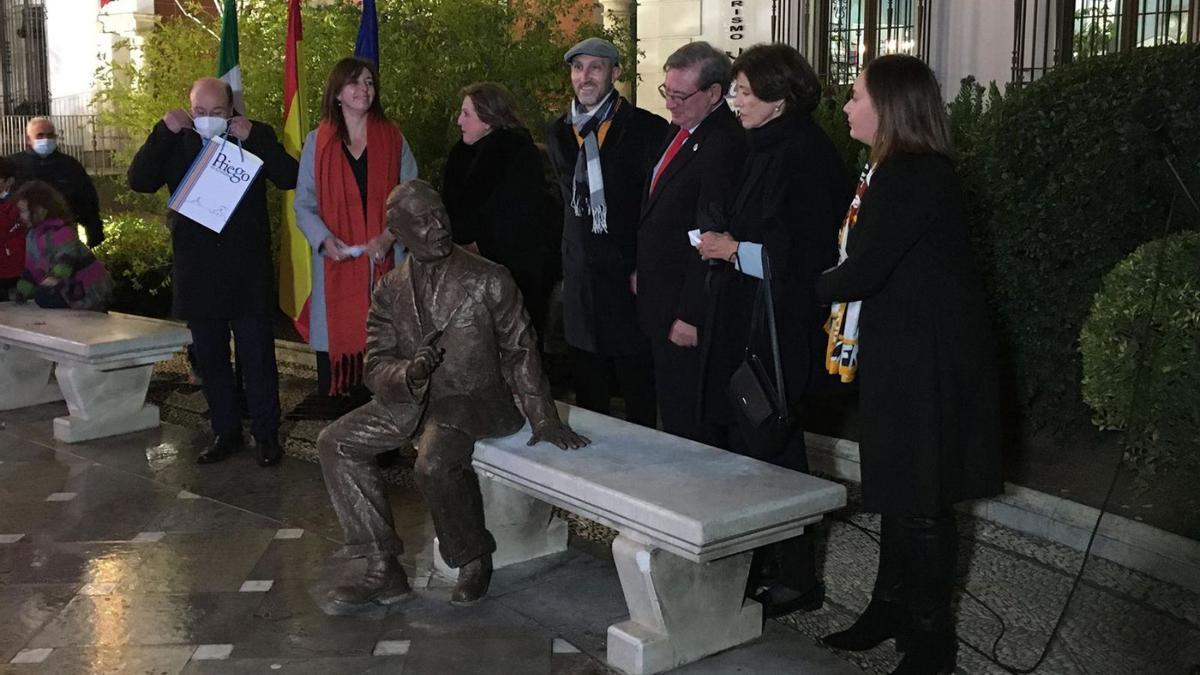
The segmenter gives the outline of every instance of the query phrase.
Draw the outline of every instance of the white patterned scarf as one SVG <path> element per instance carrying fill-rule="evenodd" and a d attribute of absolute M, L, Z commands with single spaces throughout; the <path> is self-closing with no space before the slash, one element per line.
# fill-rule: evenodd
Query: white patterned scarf
<path fill-rule="evenodd" d="M 575 169 L 571 205 L 576 216 L 590 215 L 592 219 L 592 234 L 607 234 L 607 209 L 599 151 L 602 142 L 598 137 L 603 135 L 602 125 L 607 128 L 616 109 L 619 97 L 613 89 L 596 108 L 590 112 L 574 98 L 571 107 L 571 122 L 578 141 L 581 145 L 581 150 L 578 154 Z"/>
<path fill-rule="evenodd" d="M 838 375 L 843 383 L 849 383 L 855 379 L 859 352 L 859 320 L 862 301 L 853 301 L 848 303 L 834 302 L 831 309 L 831 315 L 825 326 L 828 337 L 826 356 L 826 368 L 831 375 Z M 860 204 L 874 171 L 873 167 L 869 164 L 864 167 L 854 197 L 845 217 L 839 233 L 839 267 L 848 258 L 847 249 L 849 235 L 857 220 Z"/>

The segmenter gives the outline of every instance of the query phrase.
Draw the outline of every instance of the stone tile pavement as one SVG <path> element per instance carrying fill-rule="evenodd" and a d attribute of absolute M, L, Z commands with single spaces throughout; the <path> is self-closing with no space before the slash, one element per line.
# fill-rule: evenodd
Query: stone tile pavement
<path fill-rule="evenodd" d="M 449 581 L 430 574 L 432 527 L 404 463 L 389 470 L 397 523 L 409 546 L 403 560 L 419 592 L 413 600 L 363 618 L 326 617 L 316 608 L 316 598 L 349 569 L 339 569 L 328 560 L 341 534 L 311 454 L 318 422 L 289 426 L 288 457 L 276 470 L 259 470 L 248 452 L 221 464 L 198 468 L 192 458 L 207 437 L 196 430 L 204 412 L 184 399 L 163 414 L 186 424 L 92 443 L 64 446 L 52 440 L 50 419 L 63 410 L 61 403 L 1 413 L 0 450 L 0 672 L 303 673 L 604 673 L 605 627 L 626 616 L 620 588 L 604 545 L 610 532 L 574 519 L 570 552 L 497 572 L 490 600 L 473 609 L 448 606 Z M 1040 673 L 1137 674 L 1200 673 L 1200 596 L 1099 559 L 1093 559 Z M 1005 673 L 966 645 L 989 651 L 1001 630 L 997 612 L 1007 625 L 996 650 L 1007 665 L 1029 668 L 1038 657 L 1083 558 L 1073 550 L 964 516 L 960 522 L 964 551 L 958 612 L 960 673 Z M 815 637 L 850 623 L 867 601 L 876 559 L 877 518 L 851 511 L 824 526 L 823 567 L 829 596 L 824 609 L 768 623 L 761 640 L 679 669 L 687 673 L 887 673 L 897 661 L 891 641 L 863 654 L 833 653 L 815 644 Z"/>
<path fill-rule="evenodd" d="M 433 528 L 416 490 L 398 485 L 392 493 L 398 528 L 408 544 L 402 560 L 417 591 L 411 600 L 358 617 L 327 617 L 316 603 L 333 583 L 361 569 L 329 560 L 341 537 L 317 465 L 291 456 L 275 469 L 259 469 L 248 451 L 217 465 L 198 467 L 193 458 L 207 438 L 202 432 L 167 423 L 162 429 L 70 446 L 53 441 L 51 419 L 65 411 L 60 403 L 0 413 L 0 633 L 0 673 L 403 673 L 407 675 L 491 673 L 588 675 L 612 672 L 603 664 L 607 626 L 627 616 L 620 585 L 605 549 L 579 539 L 568 552 L 497 572 L 489 599 L 474 608 L 449 606 L 451 582 L 431 573 Z M 861 671 L 796 631 L 772 622 L 761 640 L 681 670 L 692 673 L 855 673 Z"/>

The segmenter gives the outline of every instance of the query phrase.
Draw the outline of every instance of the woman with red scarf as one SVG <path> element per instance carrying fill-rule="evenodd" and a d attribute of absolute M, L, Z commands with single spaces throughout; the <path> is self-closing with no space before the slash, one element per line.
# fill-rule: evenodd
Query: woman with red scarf
<path fill-rule="evenodd" d="M 397 184 L 417 177 L 417 163 L 399 128 L 387 118 L 378 95 L 378 74 L 373 63 L 350 56 L 337 62 L 329 75 L 322 100 L 322 118 L 318 128 L 307 135 L 303 148 L 294 204 L 298 224 L 312 248 L 313 292 L 297 325 L 317 355 L 319 394 L 333 396 L 347 393 L 361 382 L 366 339 L 366 316 L 374 283 L 397 264 L 403 252 L 385 225 L 385 198 Z"/>

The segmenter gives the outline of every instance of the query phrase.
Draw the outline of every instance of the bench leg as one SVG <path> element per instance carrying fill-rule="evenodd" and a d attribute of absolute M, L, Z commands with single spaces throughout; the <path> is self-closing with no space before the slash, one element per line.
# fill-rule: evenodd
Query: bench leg
<path fill-rule="evenodd" d="M 55 364 L 30 351 L 10 345 L 2 345 L 0 349 L 0 410 L 10 410 L 64 399 L 57 383 L 50 378 Z"/>
<path fill-rule="evenodd" d="M 71 443 L 132 432 L 159 426 L 159 411 L 156 406 L 144 404 L 152 371 L 152 364 L 110 371 L 102 371 L 88 365 L 76 363 L 58 364 L 56 375 L 71 415 L 54 419 L 54 437 L 60 441 Z"/>
<path fill-rule="evenodd" d="M 534 498 L 497 480 L 488 472 L 477 471 L 483 499 L 486 526 L 496 540 L 497 550 L 493 555 L 493 567 L 498 568 L 565 551 L 567 547 L 568 527 L 566 522 L 552 515 L 552 506 Z M 447 565 L 441 556 L 436 538 L 434 552 L 434 567 L 440 574 L 457 579 L 458 570 Z"/>
<path fill-rule="evenodd" d="M 762 610 L 759 604 L 744 597 L 752 553 L 746 552 L 707 563 L 695 563 L 622 534 L 612 543 L 612 551 L 631 619 L 608 627 L 607 659 L 610 666 L 634 675 L 662 672 L 759 637 L 762 629 Z"/>

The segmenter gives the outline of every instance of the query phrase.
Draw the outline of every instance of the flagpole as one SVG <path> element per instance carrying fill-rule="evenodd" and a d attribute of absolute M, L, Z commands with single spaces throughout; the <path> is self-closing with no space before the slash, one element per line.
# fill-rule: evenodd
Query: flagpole
<path fill-rule="evenodd" d="M 293 320 L 299 332 L 307 339 L 308 330 L 307 309 L 312 287 L 311 252 L 310 246 L 299 229 L 293 209 L 295 190 L 284 193 L 280 250 L 279 306 Z M 297 158 L 301 155 L 303 139 L 307 129 L 304 119 L 302 49 L 303 35 L 300 0 L 289 0 L 284 70 L 283 144 L 288 153 Z"/>

